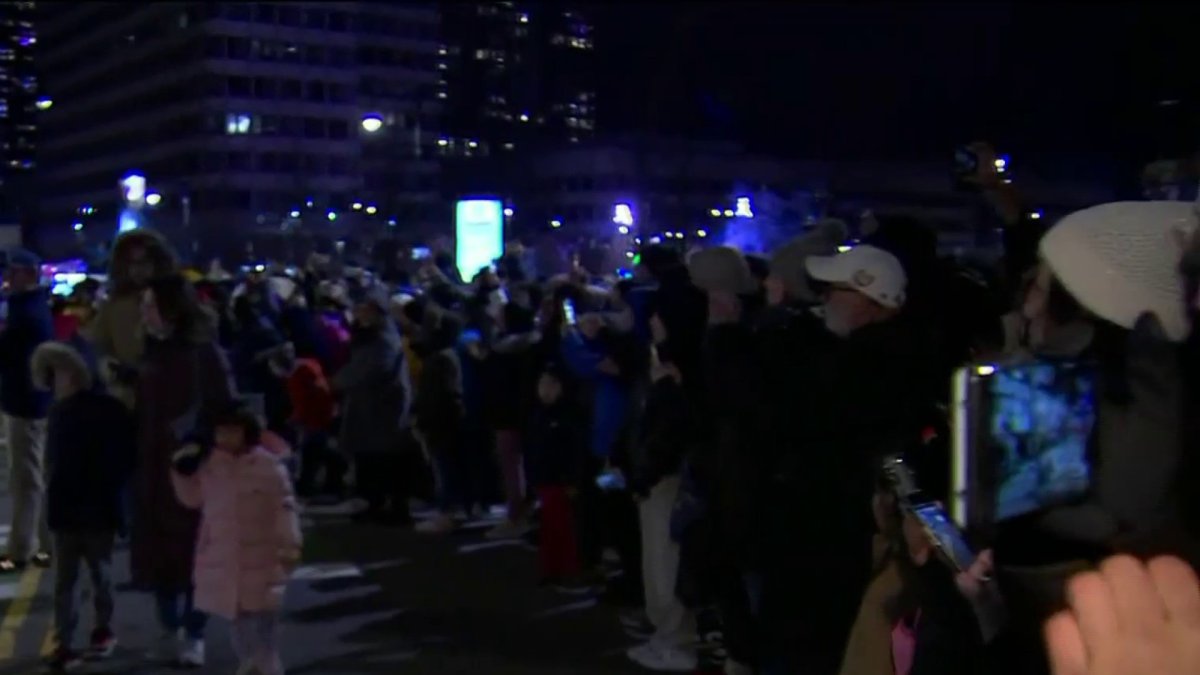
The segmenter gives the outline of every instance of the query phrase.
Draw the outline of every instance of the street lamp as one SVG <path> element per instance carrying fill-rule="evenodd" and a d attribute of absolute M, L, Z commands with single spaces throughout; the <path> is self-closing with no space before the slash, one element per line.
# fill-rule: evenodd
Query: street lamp
<path fill-rule="evenodd" d="M 384 121 L 382 117 L 379 114 L 373 113 L 364 116 L 361 121 L 361 126 L 364 131 L 368 133 L 373 133 L 377 132 L 383 127 Z"/>

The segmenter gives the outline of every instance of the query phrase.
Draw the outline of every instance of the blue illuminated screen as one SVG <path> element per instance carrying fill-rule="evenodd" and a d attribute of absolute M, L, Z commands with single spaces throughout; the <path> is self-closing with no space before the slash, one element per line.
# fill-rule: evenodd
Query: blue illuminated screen
<path fill-rule="evenodd" d="M 1016 366 L 998 368 L 988 381 L 991 409 L 988 429 L 994 456 L 997 462 L 996 519 L 1001 520 L 1030 513 L 1079 497 L 1089 486 L 1090 470 L 1087 448 L 1096 417 L 1095 384 L 1093 370 L 1080 364 L 1063 362 L 1035 362 Z"/>

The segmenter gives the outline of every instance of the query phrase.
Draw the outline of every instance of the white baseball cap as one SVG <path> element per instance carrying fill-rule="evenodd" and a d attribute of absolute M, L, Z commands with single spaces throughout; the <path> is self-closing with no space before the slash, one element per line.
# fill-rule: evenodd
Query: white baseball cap
<path fill-rule="evenodd" d="M 868 297 L 884 307 L 898 309 L 904 305 L 906 294 L 907 276 L 899 260 L 891 253 L 870 245 L 858 245 L 847 251 L 831 256 L 811 256 L 806 261 L 807 272 L 815 280 L 828 283 L 843 285 Z"/>
<path fill-rule="evenodd" d="M 1199 222 L 1195 204 L 1181 201 L 1111 202 L 1074 212 L 1061 220 L 1044 235 L 1040 243 L 1040 255 L 1068 292 L 1085 308 L 1101 318 L 1130 330 L 1140 316 L 1148 311 L 1156 316 L 1169 339 L 1177 342 L 1186 339 L 1190 329 L 1184 294 L 1184 280 L 1179 270 L 1185 241 L 1196 229 Z"/>

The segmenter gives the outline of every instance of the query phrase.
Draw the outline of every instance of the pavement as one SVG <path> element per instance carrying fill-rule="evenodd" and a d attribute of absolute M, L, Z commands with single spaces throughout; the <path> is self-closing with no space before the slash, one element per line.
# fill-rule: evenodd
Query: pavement
<path fill-rule="evenodd" d="M 488 542 L 482 535 L 494 521 L 470 522 L 449 536 L 420 535 L 409 530 L 354 524 L 348 519 L 349 506 L 306 508 L 303 520 L 306 538 L 304 563 L 289 584 L 284 615 L 283 656 L 289 675 L 425 674 L 522 675 L 553 674 L 606 675 L 645 672 L 627 661 L 622 652 L 635 642 L 622 631 L 615 609 L 588 595 L 573 595 L 537 587 L 534 547 L 523 541 Z M 41 673 L 40 656 L 51 648 L 52 570 L 30 569 L 16 577 L 0 577 L 0 675 Z M 113 565 L 118 589 L 115 630 L 122 644 L 112 659 L 88 665 L 82 672 L 139 675 L 182 672 L 146 661 L 142 656 L 158 633 L 149 596 L 124 589 L 128 578 L 128 554 L 122 547 Z M 201 675 L 236 672 L 225 623 L 214 619 L 208 630 L 208 666 L 191 672 Z M 0 543 L 6 539 L 10 514 L 4 479 L 0 486 Z M 82 575 L 84 606 L 79 637 L 84 640 L 91 627 L 86 575 Z"/>

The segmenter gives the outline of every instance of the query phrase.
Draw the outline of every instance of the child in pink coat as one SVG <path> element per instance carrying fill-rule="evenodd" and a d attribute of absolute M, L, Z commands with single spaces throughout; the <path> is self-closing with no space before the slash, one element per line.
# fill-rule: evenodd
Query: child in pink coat
<path fill-rule="evenodd" d="M 288 475 L 278 456 L 263 447 L 262 425 L 252 411 L 238 406 L 216 421 L 213 452 L 205 454 L 198 444 L 188 444 L 173 456 L 172 481 L 180 503 L 203 513 L 197 546 L 194 575 L 196 609 L 232 620 L 232 643 L 241 664 L 238 674 L 278 675 L 284 673 L 278 651 L 279 619 L 286 581 L 300 559 L 301 539 L 295 501 Z"/>

